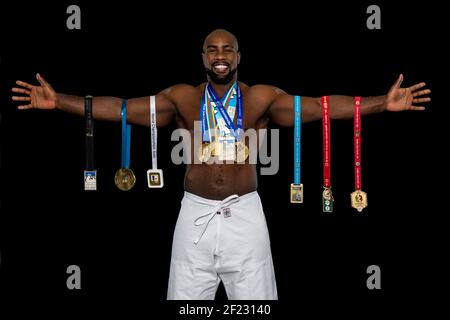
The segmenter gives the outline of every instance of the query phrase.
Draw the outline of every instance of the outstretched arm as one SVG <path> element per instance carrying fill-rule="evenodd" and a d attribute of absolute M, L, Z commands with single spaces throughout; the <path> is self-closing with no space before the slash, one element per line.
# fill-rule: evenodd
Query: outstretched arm
<path fill-rule="evenodd" d="M 430 97 L 422 97 L 432 92 L 428 89 L 423 89 L 426 84 L 422 82 L 407 88 L 401 88 L 401 84 L 403 80 L 403 76 L 401 74 L 393 86 L 392 86 L 387 95 L 372 97 L 363 97 L 361 100 L 361 109 L 362 115 L 366 115 L 386 111 L 425 110 L 424 106 L 416 104 L 419 104 L 431 101 Z M 271 120 L 280 125 L 287 126 L 293 126 L 294 121 L 293 104 L 293 96 L 285 93 L 280 90 L 277 93 L 268 111 L 268 114 Z M 333 95 L 329 97 L 330 115 L 330 119 L 347 119 L 353 117 L 353 108 L 354 106 L 353 97 L 347 96 Z M 322 119 L 321 109 L 320 98 L 305 97 L 301 96 L 302 112 L 302 122 L 307 122 Z"/>
<path fill-rule="evenodd" d="M 19 87 L 12 88 L 12 92 L 22 94 L 25 96 L 13 96 L 11 100 L 25 102 L 26 104 L 18 106 L 18 109 L 25 110 L 34 108 L 41 109 L 57 109 L 79 115 L 84 115 L 84 97 L 56 93 L 50 84 L 37 73 L 37 79 L 41 86 L 35 86 L 22 81 L 15 82 Z M 121 121 L 121 111 L 122 99 L 114 97 L 95 97 L 93 100 L 93 113 L 94 119 L 100 120 L 117 121 Z M 135 124 L 149 126 L 149 96 L 145 97 L 137 98 L 127 100 L 127 122 Z M 169 94 L 174 87 L 165 90 L 156 95 L 157 124 L 159 128 L 170 123 L 175 117 L 176 109 L 175 105 L 171 100 Z"/>

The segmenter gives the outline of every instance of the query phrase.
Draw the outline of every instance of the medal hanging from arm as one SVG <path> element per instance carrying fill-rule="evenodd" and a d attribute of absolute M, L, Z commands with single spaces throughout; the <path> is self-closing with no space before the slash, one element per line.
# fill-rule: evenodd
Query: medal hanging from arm
<path fill-rule="evenodd" d="M 331 162 L 330 153 L 330 147 L 331 143 L 330 136 L 330 126 L 329 103 L 328 96 L 323 96 L 321 99 L 322 112 L 323 146 L 323 180 L 324 178 L 323 186 L 324 188 L 322 198 L 322 208 L 323 212 L 333 212 L 333 202 L 334 200 L 332 195 L 331 186 L 330 164 Z"/>
<path fill-rule="evenodd" d="M 115 183 L 118 188 L 123 191 L 127 191 L 131 189 L 135 184 L 136 180 L 135 176 L 133 172 L 129 167 L 130 163 L 130 154 L 131 132 L 131 125 L 127 124 L 127 120 L 126 119 L 127 115 L 126 104 L 125 98 L 122 103 L 121 115 L 122 123 L 122 144 L 121 165 L 121 169 L 118 170 L 115 175 Z"/>
<path fill-rule="evenodd" d="M 303 185 L 300 180 L 301 174 L 300 168 L 301 164 L 301 103 L 300 96 L 294 96 L 294 183 L 291 184 L 290 198 L 291 203 L 303 203 Z"/>
<path fill-rule="evenodd" d="M 367 196 L 365 192 L 361 190 L 362 181 L 361 174 L 361 104 L 361 97 L 355 97 L 354 100 L 354 157 L 355 179 L 355 191 L 351 195 L 351 203 L 352 207 L 356 209 L 360 212 L 368 205 Z"/>
<path fill-rule="evenodd" d="M 155 96 L 150 96 L 150 118 L 151 140 L 151 147 L 152 169 L 147 170 L 147 180 L 149 188 L 162 188 L 164 184 L 163 179 L 163 174 L 162 170 L 157 168 L 157 132 L 156 115 L 156 111 Z"/>
<path fill-rule="evenodd" d="M 93 191 L 97 190 L 97 172 L 94 168 L 94 155 L 93 126 L 92 103 L 92 96 L 89 95 L 85 97 L 85 112 L 86 138 L 85 136 L 86 144 L 86 168 L 84 171 L 84 190 L 89 190 Z"/>

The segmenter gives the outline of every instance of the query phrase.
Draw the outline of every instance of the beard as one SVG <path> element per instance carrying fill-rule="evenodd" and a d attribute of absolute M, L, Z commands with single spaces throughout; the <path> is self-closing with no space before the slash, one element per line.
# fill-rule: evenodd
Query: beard
<path fill-rule="evenodd" d="M 217 84 L 227 84 L 233 80 L 233 78 L 237 71 L 237 68 L 231 70 L 230 71 L 227 75 L 223 76 L 220 76 L 215 73 L 214 73 L 212 69 L 206 69 L 206 72 L 209 77 L 210 77 L 211 81 Z"/>

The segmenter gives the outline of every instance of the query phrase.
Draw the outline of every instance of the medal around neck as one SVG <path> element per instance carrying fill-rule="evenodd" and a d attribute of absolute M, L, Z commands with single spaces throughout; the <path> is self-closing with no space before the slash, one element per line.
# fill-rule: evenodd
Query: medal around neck
<path fill-rule="evenodd" d="M 241 163 L 245 162 L 249 155 L 249 150 L 247 146 L 243 141 L 238 141 L 240 142 L 236 142 L 236 161 L 237 163 Z"/>
<path fill-rule="evenodd" d="M 238 84 L 236 81 L 228 90 L 223 97 L 219 98 L 213 87 L 208 84 L 205 87 L 205 91 L 202 100 L 200 116 L 202 125 L 202 141 L 203 143 L 198 152 L 199 160 L 206 163 L 212 156 L 217 157 L 219 161 L 241 162 L 248 157 L 248 149 L 244 145 L 241 147 L 236 144 L 240 142 L 243 120 L 243 110 L 242 95 Z M 236 125 L 232 122 L 236 113 Z M 212 130 L 215 133 L 214 138 L 211 134 Z"/>
<path fill-rule="evenodd" d="M 211 146 L 213 144 L 207 143 L 202 143 L 202 144 L 199 149 L 198 156 L 199 160 L 202 162 L 208 162 L 212 155 L 212 151 Z"/>
<path fill-rule="evenodd" d="M 218 143 L 215 144 L 215 148 L 217 156 L 220 161 L 230 161 L 234 162 L 236 160 L 236 156 L 235 139 L 233 136 L 229 135 L 227 136 L 219 136 L 218 139 Z"/>

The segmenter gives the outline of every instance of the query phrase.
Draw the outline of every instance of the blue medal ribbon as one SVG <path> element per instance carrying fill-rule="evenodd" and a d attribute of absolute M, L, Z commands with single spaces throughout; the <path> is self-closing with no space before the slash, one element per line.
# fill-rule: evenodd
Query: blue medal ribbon
<path fill-rule="evenodd" d="M 207 111 L 207 104 L 205 95 L 204 93 L 202 97 L 201 108 L 201 113 L 202 133 L 202 142 L 210 142 L 212 141 L 211 137 L 211 133 L 210 131 L 208 118 Z"/>
<path fill-rule="evenodd" d="M 121 111 L 122 127 L 122 156 L 121 158 L 122 168 L 128 169 L 130 165 L 130 154 L 131 132 L 131 125 L 127 124 L 127 100 L 123 99 Z"/>
<path fill-rule="evenodd" d="M 299 185 L 301 184 L 300 176 L 301 172 L 300 168 L 301 150 L 301 103 L 300 96 L 294 96 L 294 184 Z"/>
<path fill-rule="evenodd" d="M 233 122 L 226 111 L 220 98 L 219 100 L 213 87 L 207 84 L 206 88 L 207 92 L 216 106 L 218 111 L 217 118 L 223 118 L 227 127 L 231 131 L 232 135 L 236 138 L 236 141 L 240 141 L 241 134 L 243 121 L 243 109 L 242 96 L 239 85 L 238 86 L 237 82 L 230 88 L 230 92 L 236 86 L 237 94 L 237 117 L 236 126 L 234 126 Z M 206 109 L 208 107 L 206 104 L 205 94 L 202 99 L 202 113 L 201 111 L 202 131 L 203 141 L 211 141 L 210 135 L 208 138 L 209 127 L 206 117 Z M 222 98 L 226 99 L 227 95 Z"/>
<path fill-rule="evenodd" d="M 241 91 L 239 85 L 237 85 L 237 112 L 236 131 L 236 141 L 240 141 L 241 137 L 242 130 L 243 126 L 243 103 Z"/>

